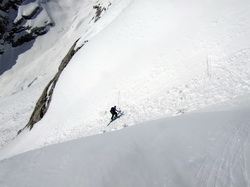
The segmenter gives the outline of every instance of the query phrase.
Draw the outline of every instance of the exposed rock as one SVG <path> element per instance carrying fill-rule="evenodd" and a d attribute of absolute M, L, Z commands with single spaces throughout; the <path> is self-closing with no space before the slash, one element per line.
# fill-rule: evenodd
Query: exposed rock
<path fill-rule="evenodd" d="M 27 24 L 27 20 L 35 20 L 39 15 L 43 11 L 47 11 L 43 9 L 41 5 L 34 0 L 29 1 L 29 5 L 34 8 L 28 11 L 23 11 L 27 5 L 22 5 L 26 0 L 10 0 L 8 1 L 4 0 L 0 1 L 0 2 L 0 54 L 4 53 L 5 46 L 10 45 L 13 47 L 19 46 L 26 42 L 33 40 L 39 36 L 44 34 L 48 32 L 50 27 L 54 25 L 52 21 L 48 16 L 45 22 L 41 23 L 38 25 L 31 25 Z"/>
<path fill-rule="evenodd" d="M 109 3 L 108 7 L 104 7 L 99 3 L 99 4 L 92 7 L 96 10 L 96 14 L 94 18 L 93 16 L 92 20 L 94 20 L 94 22 L 96 22 L 101 18 L 101 14 L 104 12 L 106 12 L 106 11 L 111 5 L 111 3 Z"/>
<path fill-rule="evenodd" d="M 68 64 L 71 59 L 74 55 L 82 46 L 76 49 L 75 50 L 76 43 L 79 41 L 77 40 L 70 49 L 66 56 L 63 59 L 58 69 L 58 71 L 54 77 L 48 84 L 45 88 L 42 94 L 37 102 L 34 110 L 27 125 L 25 127 L 30 129 L 31 130 L 33 128 L 34 124 L 41 120 L 46 113 L 49 107 L 52 97 L 53 92 L 60 75 L 64 69 Z M 84 45 L 87 41 L 85 41 Z M 21 132 L 20 130 L 19 133 Z"/>

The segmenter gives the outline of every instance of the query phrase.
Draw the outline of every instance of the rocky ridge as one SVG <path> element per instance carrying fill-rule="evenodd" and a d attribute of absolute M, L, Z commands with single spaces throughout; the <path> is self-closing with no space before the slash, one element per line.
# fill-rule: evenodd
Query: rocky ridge
<path fill-rule="evenodd" d="M 54 25 L 52 20 L 46 11 L 44 7 L 47 1 L 38 1 L 32 0 L 28 1 L 24 0 L 11 0 L 9 1 L 5 0 L 1 0 L 0 3 L 0 54 L 2 54 L 10 47 L 15 47 L 20 46 L 25 43 L 35 39 L 39 36 L 47 33 L 50 27 Z"/>

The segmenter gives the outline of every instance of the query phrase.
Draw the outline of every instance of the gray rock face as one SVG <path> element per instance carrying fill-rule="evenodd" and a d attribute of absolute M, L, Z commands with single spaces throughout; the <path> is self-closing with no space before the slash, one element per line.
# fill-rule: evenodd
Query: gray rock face
<path fill-rule="evenodd" d="M 36 19 L 40 16 L 46 16 L 45 10 L 42 6 L 47 2 L 39 3 L 34 0 L 0 0 L 0 54 L 3 54 L 7 46 L 16 47 L 35 39 L 35 38 L 48 32 L 49 28 L 55 24 L 52 21 L 49 17 L 42 19 L 45 21 L 35 25 L 30 24 L 31 21 Z"/>
<path fill-rule="evenodd" d="M 75 48 L 76 45 L 78 40 L 77 40 L 70 49 L 66 55 L 63 59 L 58 69 L 58 71 L 54 77 L 48 84 L 45 88 L 42 94 L 37 102 L 34 110 L 27 125 L 26 124 L 26 128 L 29 128 L 30 130 L 33 128 L 34 124 L 41 120 L 46 113 L 48 109 L 52 98 L 53 92 L 60 75 L 66 66 L 67 66 L 71 59 L 74 55 L 82 46 L 76 49 Z M 85 41 L 83 45 L 88 42 L 89 41 Z M 17 133 L 19 134 L 22 130 L 21 130 Z"/>

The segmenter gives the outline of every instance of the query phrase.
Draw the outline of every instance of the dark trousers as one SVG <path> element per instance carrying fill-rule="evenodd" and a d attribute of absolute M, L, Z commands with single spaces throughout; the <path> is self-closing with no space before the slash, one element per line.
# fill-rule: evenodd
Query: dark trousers
<path fill-rule="evenodd" d="M 112 114 L 111 120 L 113 120 L 117 118 L 117 113 L 116 112 Z"/>

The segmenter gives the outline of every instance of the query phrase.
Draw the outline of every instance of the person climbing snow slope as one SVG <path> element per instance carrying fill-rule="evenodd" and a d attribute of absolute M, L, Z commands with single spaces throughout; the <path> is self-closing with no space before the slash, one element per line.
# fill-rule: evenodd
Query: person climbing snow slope
<path fill-rule="evenodd" d="M 117 118 L 118 114 L 116 108 L 116 106 L 115 106 L 111 108 L 110 111 L 112 115 L 111 120 L 113 120 Z"/>

